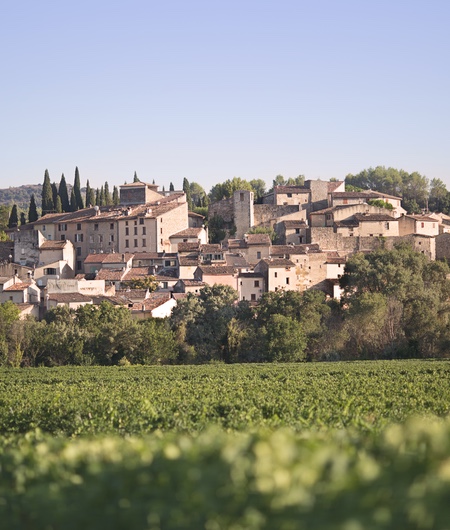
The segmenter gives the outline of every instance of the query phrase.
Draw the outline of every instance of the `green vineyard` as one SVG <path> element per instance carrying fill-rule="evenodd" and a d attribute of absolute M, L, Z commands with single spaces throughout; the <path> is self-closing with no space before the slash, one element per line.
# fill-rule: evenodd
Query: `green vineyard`
<path fill-rule="evenodd" d="M 131 529 L 282 530 L 450 529 L 450 423 L 450 363 L 445 361 L 393 361 L 278 365 L 217 365 L 162 367 L 113 367 L 4 370 L 0 372 L 0 519 L 7 530 Z"/>

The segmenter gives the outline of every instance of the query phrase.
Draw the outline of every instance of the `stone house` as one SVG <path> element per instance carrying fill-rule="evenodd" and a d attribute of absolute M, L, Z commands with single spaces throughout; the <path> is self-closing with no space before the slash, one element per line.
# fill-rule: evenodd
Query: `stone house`
<path fill-rule="evenodd" d="M 15 304 L 40 304 L 40 289 L 33 280 L 25 282 L 20 281 L 18 277 L 13 277 L 10 282 L 3 283 L 2 290 L 0 293 L 0 303 L 3 303 L 7 301 L 11 301 Z"/>
<path fill-rule="evenodd" d="M 246 301 L 255 302 L 259 300 L 265 291 L 264 277 L 263 274 L 255 272 L 240 272 L 238 276 L 238 287 L 239 301 Z"/>
<path fill-rule="evenodd" d="M 178 232 L 173 234 L 169 237 L 171 246 L 171 252 L 178 252 L 178 247 L 180 243 L 191 243 L 208 244 L 208 235 L 206 229 L 203 227 L 197 227 L 195 228 L 187 228 Z"/>
<path fill-rule="evenodd" d="M 416 234 L 430 236 L 435 236 L 439 235 L 439 221 L 428 215 L 412 215 L 408 214 L 400 217 L 398 221 L 399 225 L 399 235 Z"/>
<path fill-rule="evenodd" d="M 194 274 L 194 279 L 211 286 L 216 284 L 227 285 L 237 290 L 237 278 L 238 272 L 235 268 L 223 265 L 199 265 Z"/>
<path fill-rule="evenodd" d="M 283 258 L 267 258 L 259 261 L 254 268 L 255 272 L 263 275 L 266 292 L 282 290 L 299 290 L 299 278 L 296 271 L 296 265 L 291 260 Z"/>

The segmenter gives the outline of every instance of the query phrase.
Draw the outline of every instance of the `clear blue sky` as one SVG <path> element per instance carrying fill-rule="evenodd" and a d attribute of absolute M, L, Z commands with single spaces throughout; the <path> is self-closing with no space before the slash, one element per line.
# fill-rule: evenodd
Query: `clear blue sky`
<path fill-rule="evenodd" d="M 237 176 L 247 179 L 262 178 L 269 184 L 278 173 L 291 178 L 303 173 L 308 178 L 340 178 L 371 166 L 384 165 L 422 173 L 429 178 L 441 178 L 450 190 L 450 1 L 446 0 L 275 0 L 166 0 L 73 0 L 2 2 L 0 9 L 0 188 L 42 182 L 47 167 L 52 181 L 59 182 L 62 172 L 72 184 L 75 166 L 79 167 L 82 183 L 118 185 L 132 180 L 135 170 L 141 180 L 181 188 L 183 177 L 201 184 L 207 191 L 216 183 Z"/>

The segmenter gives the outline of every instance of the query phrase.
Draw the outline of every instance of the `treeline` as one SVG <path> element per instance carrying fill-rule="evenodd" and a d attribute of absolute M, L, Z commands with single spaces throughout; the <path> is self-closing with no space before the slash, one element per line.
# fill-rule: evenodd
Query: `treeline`
<path fill-rule="evenodd" d="M 87 305 L 75 311 L 59 308 L 49 311 L 43 321 L 18 320 L 18 309 L 10 302 L 0 305 L 0 364 L 12 366 L 50 366 L 70 364 L 82 365 L 151 364 L 190 364 L 213 362 L 288 362 L 334 360 L 447 357 L 450 344 L 450 281 L 446 278 L 450 271 L 447 263 L 430 260 L 402 244 L 392 251 L 380 250 L 370 254 L 357 254 L 348 260 L 341 282 L 344 292 L 340 302 L 327 299 L 324 293 L 313 289 L 305 292 L 281 291 L 266 293 L 255 308 L 244 302 L 237 303 L 237 293 L 231 287 L 216 285 L 202 289 L 199 296 L 190 295 L 180 300 L 169 319 L 134 320 L 126 307 L 115 307 L 105 301 L 99 308 Z"/>
<path fill-rule="evenodd" d="M 347 190 L 367 190 L 369 189 L 396 196 L 401 197 L 403 207 L 410 213 L 419 213 L 423 210 L 437 211 L 450 214 L 450 192 L 448 192 L 444 183 L 441 179 L 433 178 L 431 180 L 417 172 L 409 173 L 401 169 L 389 168 L 382 166 L 378 166 L 374 168 L 365 169 L 356 175 L 349 174 L 345 177 L 346 187 Z"/>

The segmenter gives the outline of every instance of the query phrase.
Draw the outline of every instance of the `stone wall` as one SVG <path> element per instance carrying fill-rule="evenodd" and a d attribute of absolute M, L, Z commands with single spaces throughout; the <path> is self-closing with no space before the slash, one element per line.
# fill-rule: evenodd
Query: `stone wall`
<path fill-rule="evenodd" d="M 232 197 L 228 199 L 224 199 L 220 201 L 216 202 L 210 204 L 208 210 L 208 219 L 210 219 L 216 215 L 222 218 L 225 223 L 233 223 L 234 219 L 234 202 Z"/>
<path fill-rule="evenodd" d="M 439 235 L 435 237 L 436 254 L 436 258 L 441 260 L 445 259 L 450 260 L 450 233 L 444 233 Z"/>
<path fill-rule="evenodd" d="M 299 213 L 299 205 L 282 205 L 260 204 L 256 204 L 254 207 L 254 226 L 264 226 L 273 227 L 273 225 L 280 221 L 280 218 L 284 218 L 289 215 Z M 298 216 L 298 219 L 304 219 L 305 215 L 303 214 Z"/>

